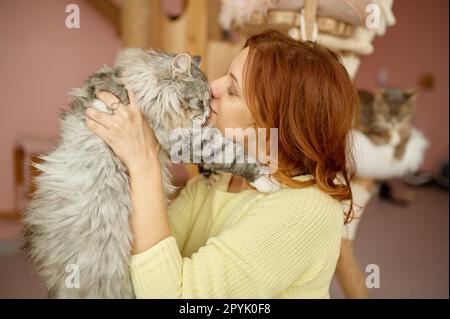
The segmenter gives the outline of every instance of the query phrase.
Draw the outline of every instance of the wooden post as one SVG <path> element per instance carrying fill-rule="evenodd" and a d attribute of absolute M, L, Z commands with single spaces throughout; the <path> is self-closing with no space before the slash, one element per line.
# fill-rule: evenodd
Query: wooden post
<path fill-rule="evenodd" d="M 186 12 L 186 21 L 185 36 L 187 41 L 186 44 L 186 50 L 190 53 L 194 55 L 200 55 L 204 57 L 206 53 L 206 44 L 208 40 L 208 0 L 189 0 Z"/>
<path fill-rule="evenodd" d="M 219 16 L 221 8 L 222 2 L 221 4 L 221 0 L 209 0 L 208 3 L 208 10 L 207 14 L 208 18 L 207 26 L 208 30 L 208 40 L 218 41 L 223 40 L 223 35 L 221 27 L 219 23 Z"/>
<path fill-rule="evenodd" d="M 159 38 L 158 34 L 160 31 L 158 28 L 158 15 L 152 14 L 152 10 L 154 7 L 155 3 L 160 2 L 153 0 L 124 0 L 122 7 L 121 22 L 121 31 L 123 46 L 126 47 L 149 48 L 159 42 Z"/>

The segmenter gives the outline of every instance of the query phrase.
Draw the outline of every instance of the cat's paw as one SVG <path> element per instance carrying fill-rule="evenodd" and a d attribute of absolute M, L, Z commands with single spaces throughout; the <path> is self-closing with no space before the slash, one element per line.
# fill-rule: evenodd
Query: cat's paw
<path fill-rule="evenodd" d="M 398 131 L 396 130 L 392 130 L 390 137 L 389 144 L 395 147 L 396 146 L 401 142 L 401 138 Z"/>
<path fill-rule="evenodd" d="M 270 193 L 279 190 L 281 187 L 281 185 L 270 179 L 268 175 L 264 175 L 259 177 L 254 181 L 249 184 L 256 188 L 259 192 L 266 193 Z"/>

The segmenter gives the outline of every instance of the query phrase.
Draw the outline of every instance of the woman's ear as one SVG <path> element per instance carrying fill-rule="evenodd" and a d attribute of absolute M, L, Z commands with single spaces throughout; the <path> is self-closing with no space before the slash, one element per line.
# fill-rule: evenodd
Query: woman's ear
<path fill-rule="evenodd" d="M 178 74 L 190 76 L 190 69 L 192 61 L 190 55 L 186 53 L 181 53 L 177 55 L 173 58 L 172 65 L 172 74 Z"/>

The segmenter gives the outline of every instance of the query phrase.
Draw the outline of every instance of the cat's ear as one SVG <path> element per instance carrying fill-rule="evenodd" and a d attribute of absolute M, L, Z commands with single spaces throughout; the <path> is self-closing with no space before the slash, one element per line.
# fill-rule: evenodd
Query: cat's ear
<path fill-rule="evenodd" d="M 409 101 L 415 101 L 417 98 L 419 92 L 418 88 L 414 87 L 405 91 L 406 96 Z"/>
<path fill-rule="evenodd" d="M 171 69 L 172 67 L 172 74 L 179 74 L 186 75 L 190 76 L 190 70 L 192 61 L 190 55 L 186 53 L 180 53 L 173 58 Z"/>
<path fill-rule="evenodd" d="M 198 67 L 200 66 L 201 60 L 201 56 L 196 55 L 192 57 L 192 62 Z"/>

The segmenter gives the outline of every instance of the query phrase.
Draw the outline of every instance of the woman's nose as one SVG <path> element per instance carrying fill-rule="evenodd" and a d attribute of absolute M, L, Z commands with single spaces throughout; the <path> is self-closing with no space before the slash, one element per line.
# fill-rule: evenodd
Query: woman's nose
<path fill-rule="evenodd" d="M 216 99 L 219 99 L 221 95 L 221 90 L 219 85 L 219 81 L 217 80 L 210 82 L 210 86 L 212 97 Z"/>

